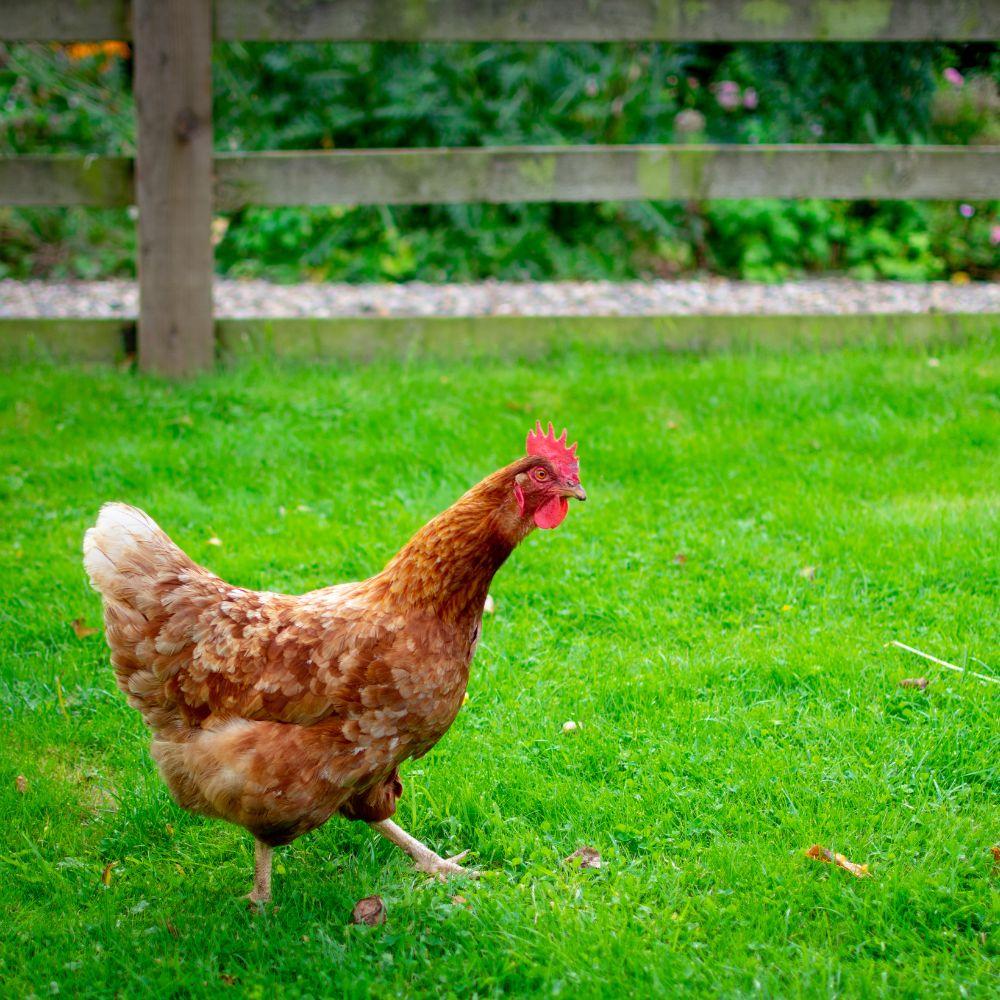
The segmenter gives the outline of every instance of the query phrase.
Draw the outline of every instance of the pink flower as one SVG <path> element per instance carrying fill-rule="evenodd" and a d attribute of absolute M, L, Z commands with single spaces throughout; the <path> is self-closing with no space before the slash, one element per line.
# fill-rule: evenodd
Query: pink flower
<path fill-rule="evenodd" d="M 717 102 L 724 110 L 733 110 L 739 106 L 740 102 L 740 86 L 734 81 L 725 80 L 718 83 L 714 88 Z"/>
<path fill-rule="evenodd" d="M 966 203 L 962 203 L 959 207 L 959 212 L 962 216 L 962 217 L 967 219 L 972 218 L 975 213 L 974 207 Z"/>
<path fill-rule="evenodd" d="M 961 87 L 964 82 L 964 78 L 958 70 L 952 67 L 949 67 L 943 71 L 944 78 L 951 84 L 956 87 Z"/>
<path fill-rule="evenodd" d="M 753 88 L 747 88 L 743 94 L 743 107 L 749 110 L 753 110 L 757 108 L 758 104 L 758 96 L 756 90 Z"/>
<path fill-rule="evenodd" d="M 991 227 L 990 234 L 990 244 L 996 246 L 1000 246 L 1000 225 L 995 224 Z"/>
<path fill-rule="evenodd" d="M 697 133 L 703 131 L 705 124 L 705 116 L 695 109 L 685 109 L 678 113 L 674 121 L 675 126 L 678 131 L 684 133 Z"/>

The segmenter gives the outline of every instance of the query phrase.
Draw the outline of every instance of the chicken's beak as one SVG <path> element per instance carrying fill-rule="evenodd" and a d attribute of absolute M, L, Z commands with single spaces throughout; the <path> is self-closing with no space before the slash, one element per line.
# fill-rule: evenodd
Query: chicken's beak
<path fill-rule="evenodd" d="M 581 484 L 564 487 L 563 494 L 568 497 L 572 497 L 580 501 L 586 501 L 587 497 L 587 493 Z"/>

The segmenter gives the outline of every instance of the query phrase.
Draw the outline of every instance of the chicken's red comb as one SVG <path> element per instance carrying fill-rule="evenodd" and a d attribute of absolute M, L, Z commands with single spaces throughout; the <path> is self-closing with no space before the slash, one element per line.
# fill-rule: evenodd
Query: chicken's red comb
<path fill-rule="evenodd" d="M 553 425 L 549 422 L 548 431 L 544 432 L 540 421 L 536 421 L 536 428 L 528 433 L 526 443 L 527 454 L 546 458 L 551 462 L 558 472 L 574 484 L 579 482 L 579 462 L 576 455 L 577 443 L 567 446 L 567 432 L 565 428 L 559 438 L 555 436 Z"/>

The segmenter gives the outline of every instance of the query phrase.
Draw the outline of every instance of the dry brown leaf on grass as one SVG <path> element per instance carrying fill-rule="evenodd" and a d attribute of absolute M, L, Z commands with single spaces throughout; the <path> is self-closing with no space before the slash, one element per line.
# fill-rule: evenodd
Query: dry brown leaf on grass
<path fill-rule="evenodd" d="M 995 864 L 1000 865 L 1000 845 L 992 846 L 990 850 L 993 857 Z"/>
<path fill-rule="evenodd" d="M 564 864 L 571 863 L 578 860 L 578 864 L 571 865 L 582 869 L 601 869 L 601 855 L 595 848 L 588 846 L 583 846 L 564 859 Z"/>
<path fill-rule="evenodd" d="M 103 870 L 100 881 L 105 887 L 110 886 L 113 875 L 113 869 L 118 866 L 119 862 L 117 861 L 112 861 L 107 863 Z"/>
<path fill-rule="evenodd" d="M 871 877 L 867 864 L 857 864 L 850 861 L 842 854 L 832 852 L 818 844 L 813 844 L 806 852 L 807 857 L 835 865 L 842 868 L 858 878 Z"/>
<path fill-rule="evenodd" d="M 380 896 L 375 895 L 361 899 L 353 908 L 351 916 L 351 923 L 358 925 L 377 926 L 386 923 L 386 908 L 384 902 Z"/>
<path fill-rule="evenodd" d="M 27 791 L 28 785 L 27 779 L 22 775 L 17 775 L 15 779 L 15 787 L 17 792 L 24 795 Z"/>
<path fill-rule="evenodd" d="M 99 629 L 86 626 L 83 617 L 72 620 L 70 624 L 78 639 L 82 639 L 98 633 Z"/>
<path fill-rule="evenodd" d="M 923 677 L 918 678 L 907 678 L 899 680 L 899 686 L 903 688 L 912 688 L 921 690 L 921 691 L 926 689 L 929 683 L 927 679 Z"/>
<path fill-rule="evenodd" d="M 682 552 L 678 552 L 674 554 L 673 561 L 679 565 L 683 565 L 687 563 L 688 559 L 687 555 Z"/>

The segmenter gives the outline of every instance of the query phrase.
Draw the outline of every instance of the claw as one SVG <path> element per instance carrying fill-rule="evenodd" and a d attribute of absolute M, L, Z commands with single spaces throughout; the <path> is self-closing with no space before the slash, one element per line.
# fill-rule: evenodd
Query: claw
<path fill-rule="evenodd" d="M 412 837 L 390 820 L 387 819 L 371 823 L 373 827 L 382 835 L 406 852 L 413 860 L 417 870 L 435 877 L 443 881 L 447 876 L 458 875 L 474 878 L 479 877 L 479 872 L 462 867 L 457 862 L 466 857 L 468 849 L 450 858 L 443 858 Z"/>
<path fill-rule="evenodd" d="M 477 878 L 481 875 L 478 871 L 461 866 L 457 862 L 466 857 L 470 851 L 467 850 L 449 858 L 435 857 L 431 859 L 417 861 L 415 866 L 419 871 L 435 877 L 441 881 L 445 881 L 450 876 L 462 876 L 472 878 Z"/>

